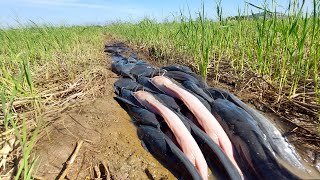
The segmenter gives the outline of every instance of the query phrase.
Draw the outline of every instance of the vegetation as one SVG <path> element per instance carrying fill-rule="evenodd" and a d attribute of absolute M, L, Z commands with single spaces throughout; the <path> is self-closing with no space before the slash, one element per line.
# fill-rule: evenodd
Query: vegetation
<path fill-rule="evenodd" d="M 31 171 L 35 169 L 35 161 L 37 158 L 30 153 L 32 149 L 40 131 L 43 127 L 49 124 L 60 112 L 82 100 L 85 94 L 87 96 L 94 95 L 98 89 L 97 82 L 106 75 L 103 72 L 105 67 L 98 69 L 97 65 L 101 64 L 104 60 L 103 50 L 103 28 L 94 26 L 86 27 L 77 26 L 69 27 L 38 26 L 34 23 L 32 26 L 24 27 L 17 29 L 12 29 L 0 30 L 0 40 L 1 44 L 0 48 L 0 91 L 1 96 L 0 115 L 0 129 L 1 135 L 0 148 L 1 152 L 0 161 L 0 167 L 1 171 L 0 175 L 4 176 L 6 173 L 10 176 L 12 166 L 4 168 L 8 161 L 12 162 L 15 161 L 20 164 L 13 164 L 16 172 L 15 179 L 32 179 Z M 2 154 L 7 154 L 12 150 L 13 146 L 19 146 L 14 149 L 16 157 L 2 157 Z"/>
<path fill-rule="evenodd" d="M 206 17 L 204 4 L 196 19 L 181 14 L 175 21 L 159 23 L 149 19 L 145 19 L 136 24 L 130 23 L 116 23 L 106 27 L 88 26 L 54 27 L 50 25 L 43 26 L 33 25 L 16 29 L 0 29 L 0 93 L 1 97 L 0 112 L 0 141 L 1 153 L 5 154 L 12 150 L 12 146 L 19 147 L 14 149 L 16 157 L 8 157 L 0 156 L 0 170 L 9 161 L 19 163 L 13 164 L 0 173 L 0 177 L 10 172 L 13 167 L 17 168 L 15 178 L 31 179 L 37 157 L 32 155 L 31 150 L 39 136 L 45 135 L 41 128 L 48 125 L 59 113 L 87 97 L 94 96 L 102 89 L 101 85 L 106 75 L 105 71 L 103 50 L 105 32 L 111 33 L 140 46 L 153 47 L 155 56 L 169 55 L 174 57 L 178 56 L 188 64 L 195 64 L 202 76 L 206 78 L 209 72 L 217 79 L 224 67 L 223 63 L 227 62 L 237 71 L 239 78 L 250 72 L 261 77 L 276 89 L 277 98 L 276 103 L 283 97 L 290 99 L 295 99 L 302 104 L 307 104 L 319 110 L 320 102 L 320 16 L 320 4 L 318 0 L 314 0 L 313 11 L 309 13 L 303 11 L 303 4 L 299 5 L 296 0 L 290 3 L 287 11 L 280 16 L 273 5 L 271 10 L 264 7 L 257 7 L 264 10 L 259 16 L 251 16 L 249 11 L 239 12 L 238 17 L 242 18 L 223 18 L 221 2 L 218 0 L 216 9 L 218 20 L 213 21 Z"/>
<path fill-rule="evenodd" d="M 214 67 L 213 71 L 217 78 L 222 61 L 228 61 L 238 71 L 239 77 L 249 71 L 254 73 L 258 76 L 262 77 L 269 83 L 276 87 L 279 101 L 281 97 L 285 96 L 289 98 L 293 98 L 298 96 L 302 98 L 300 101 L 320 105 L 319 75 L 320 45 L 320 29 L 319 2 L 314 0 L 314 5 L 312 13 L 308 13 L 303 11 L 304 4 L 298 5 L 297 1 L 291 2 L 285 14 L 280 16 L 275 7 L 271 11 L 265 7 L 254 6 L 263 10 L 258 16 L 252 15 L 248 12 L 239 13 L 238 17 L 249 17 L 223 20 L 222 13 L 221 1 L 217 1 L 217 13 L 218 21 L 212 21 L 205 16 L 205 8 L 203 7 L 196 20 L 185 16 L 181 12 L 181 16 L 172 22 L 158 23 L 149 19 L 145 19 L 138 24 L 126 23 L 117 23 L 107 27 L 109 32 L 113 32 L 122 37 L 135 44 L 143 44 L 148 47 L 154 47 L 156 50 L 156 54 L 178 54 L 187 56 L 195 60 L 198 68 L 202 76 L 206 77 L 210 66 Z"/>

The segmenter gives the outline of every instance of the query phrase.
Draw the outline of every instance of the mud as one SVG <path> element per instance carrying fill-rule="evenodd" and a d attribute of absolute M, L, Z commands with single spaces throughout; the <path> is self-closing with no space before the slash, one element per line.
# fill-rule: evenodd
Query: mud
<path fill-rule="evenodd" d="M 109 71 L 107 91 L 103 97 L 65 112 L 51 125 L 47 128 L 43 137 L 37 141 L 35 152 L 38 157 L 38 167 L 36 171 L 36 176 L 48 179 L 54 179 L 60 176 L 66 162 L 75 149 L 77 141 L 81 140 L 85 141 L 76 159 L 69 171 L 67 177 L 69 179 L 95 179 L 97 175 L 93 167 L 99 165 L 101 161 L 106 163 L 111 175 L 111 179 L 174 179 L 174 176 L 147 152 L 142 146 L 137 136 L 136 129 L 132 123 L 130 118 L 127 114 L 118 104 L 113 98 L 114 96 L 112 86 L 116 79 L 116 75 Z M 109 58 L 106 63 L 110 62 Z"/>

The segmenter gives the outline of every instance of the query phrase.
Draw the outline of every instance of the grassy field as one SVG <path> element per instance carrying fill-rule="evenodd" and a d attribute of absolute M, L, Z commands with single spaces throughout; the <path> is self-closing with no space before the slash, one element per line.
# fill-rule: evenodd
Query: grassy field
<path fill-rule="evenodd" d="M 319 6 L 315 0 L 314 12 L 308 14 L 302 11 L 302 7 L 292 3 L 285 16 L 279 17 L 276 12 L 270 13 L 265 9 L 263 15 L 259 17 L 250 19 L 243 18 L 241 19 L 214 21 L 205 18 L 205 11 L 199 12 L 197 20 L 191 19 L 186 16 L 182 15 L 173 22 L 158 23 L 149 19 L 146 19 L 137 24 L 127 23 L 118 23 L 107 27 L 108 31 L 113 32 L 122 37 L 135 44 L 142 45 L 154 48 L 156 56 L 177 54 L 185 56 L 195 61 L 199 71 L 203 78 L 207 76 L 209 67 L 212 66 L 215 75 L 218 75 L 221 61 L 228 61 L 238 71 L 238 75 L 241 76 L 247 72 L 250 71 L 262 77 L 276 88 L 279 98 L 285 96 L 289 98 L 294 98 L 299 96 L 299 101 L 315 104 L 320 104 L 319 74 L 320 70 L 319 64 L 320 54 L 320 25 Z M 217 14 L 218 18 L 222 16 L 219 10 Z M 221 9 L 218 4 L 218 9 Z"/>
<path fill-rule="evenodd" d="M 0 90 L 1 96 L 0 129 L 1 135 L 0 147 L 2 147 L 0 169 L 4 168 L 4 165 L 8 164 L 2 154 L 7 154 L 12 150 L 12 146 L 19 147 L 14 149 L 16 156 L 8 158 L 8 163 L 21 158 L 15 178 L 30 179 L 32 170 L 35 169 L 34 164 L 37 157 L 31 156 L 31 150 L 39 134 L 43 134 L 42 128 L 46 126 L 62 111 L 68 107 L 76 104 L 86 97 L 94 96 L 99 90 L 99 81 L 104 75 L 105 66 L 99 69 L 98 65 L 104 63 L 105 59 L 103 51 L 104 43 L 104 28 L 91 26 L 89 27 L 64 27 L 42 26 L 33 25 L 16 29 L 0 30 L 0 40 L 1 44 L 0 51 Z M 10 172 L 12 165 L 0 173 L 0 176 Z"/>
<path fill-rule="evenodd" d="M 7 154 L 12 151 L 11 147 L 15 144 L 15 157 L 0 158 L 0 167 L 15 159 L 20 159 L 16 178 L 30 179 L 32 170 L 36 168 L 34 163 L 37 157 L 32 155 L 31 150 L 37 138 L 45 133 L 41 129 L 52 122 L 58 113 L 88 97 L 96 96 L 100 89 L 99 82 L 103 80 L 105 66 L 101 66 L 104 61 L 103 49 L 105 33 L 110 33 L 120 38 L 125 39 L 135 45 L 153 48 L 154 56 L 178 57 L 183 60 L 185 64 L 194 64 L 198 69 L 200 74 L 206 78 L 210 73 L 215 79 L 219 80 L 219 72 L 223 71 L 223 63 L 228 62 L 236 71 L 238 76 L 245 78 L 249 72 L 264 79 L 275 88 L 274 94 L 278 97 L 274 103 L 278 103 L 284 98 L 293 99 L 306 108 L 315 108 L 311 110 L 319 114 L 320 100 L 320 25 L 319 4 L 315 3 L 314 12 L 308 14 L 301 11 L 297 5 L 292 4 L 285 17 L 271 16 L 266 11 L 261 18 L 245 19 L 223 20 L 220 6 L 217 15 L 221 21 L 212 21 L 206 18 L 204 10 L 200 12 L 197 19 L 192 19 L 188 16 L 182 15 L 174 21 L 161 23 L 146 19 L 136 24 L 128 23 L 116 23 L 105 27 L 95 26 L 86 27 L 82 26 L 59 27 L 34 25 L 15 29 L 0 29 L 0 92 L 1 96 L 0 113 L 0 128 L 1 136 L 0 145 L 2 154 Z M 10 172 L 11 164 L 0 176 Z"/>

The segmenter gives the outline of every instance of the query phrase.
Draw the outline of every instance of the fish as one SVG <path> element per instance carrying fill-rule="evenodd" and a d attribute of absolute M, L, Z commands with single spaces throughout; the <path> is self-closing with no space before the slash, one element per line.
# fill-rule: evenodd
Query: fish
<path fill-rule="evenodd" d="M 169 130 L 167 126 L 163 127 L 163 123 L 163 119 L 151 112 L 137 105 L 126 99 L 116 95 L 115 99 L 127 112 L 132 118 L 134 123 L 136 124 L 138 136 L 142 143 L 143 147 L 147 149 L 152 155 L 168 169 L 179 179 L 193 179 L 198 180 L 202 179 L 199 173 L 195 167 L 184 154 L 174 142 L 167 136 L 165 132 Z"/>
<path fill-rule="evenodd" d="M 204 88 L 208 87 L 204 81 L 202 79 L 181 71 L 168 71 L 163 74 L 163 75 L 172 79 L 173 79 L 178 82 L 182 82 L 188 80 L 193 82 L 197 85 L 202 88 Z"/>
<path fill-rule="evenodd" d="M 169 137 L 158 129 L 150 126 L 139 125 L 137 128 L 138 134 L 139 137 L 148 151 L 160 162 L 166 167 L 179 179 L 190 179 L 199 180 L 204 179 L 200 175 L 195 167 L 177 146 L 173 143 Z"/>
<path fill-rule="evenodd" d="M 124 46 L 126 45 L 123 43 L 113 43 L 115 44 L 105 45 L 105 49 L 104 52 L 106 52 L 110 53 L 114 55 L 117 55 L 123 53 L 127 51 L 132 51 L 128 48 Z"/>
<path fill-rule="evenodd" d="M 203 80 L 204 79 L 195 73 L 189 68 L 185 66 L 181 65 L 168 65 L 170 66 L 165 66 L 160 69 L 164 69 L 169 72 L 167 73 L 170 74 L 170 72 L 173 72 L 173 74 L 177 74 L 178 76 L 176 77 L 172 75 L 168 75 L 168 77 L 170 77 L 178 81 L 179 81 L 179 78 L 182 81 L 186 80 L 190 80 L 194 82 L 202 88 L 206 88 L 208 87 L 207 83 Z M 190 78 L 191 75 L 194 78 Z M 185 77 L 187 78 L 182 78 Z M 179 72 L 181 73 L 178 73 Z"/>
<path fill-rule="evenodd" d="M 193 72 L 192 71 L 189 67 L 182 65 L 175 64 L 173 65 L 172 65 L 161 67 L 161 69 L 164 69 L 168 71 L 179 71 L 184 72 L 190 74 L 195 74 L 196 77 L 197 75 Z"/>
<path fill-rule="evenodd" d="M 188 130 L 178 116 L 168 108 L 161 103 L 156 99 L 155 99 L 151 93 L 144 91 L 138 91 L 134 93 L 135 98 L 144 106 L 149 110 L 163 117 L 164 120 L 174 135 L 177 141 L 183 152 L 186 156 L 197 169 L 204 180 L 208 178 L 207 164 L 201 151 L 199 147 L 194 139 L 191 135 Z"/>
<path fill-rule="evenodd" d="M 180 108 L 175 99 L 167 95 L 159 93 L 155 93 L 154 96 L 165 105 L 177 114 L 179 118 L 183 121 L 188 130 L 195 139 L 206 159 L 209 164 L 210 168 L 216 177 L 221 177 L 221 179 L 241 179 L 241 176 L 237 170 L 232 163 L 220 148 L 217 144 L 216 144 L 199 128 L 195 125 L 190 120 L 183 116 L 180 112 Z M 116 82 L 115 85 L 123 85 L 123 88 L 118 88 L 122 91 L 117 93 L 123 97 L 124 97 L 120 102 L 119 99 L 121 97 L 116 97 L 118 102 L 122 104 L 126 104 L 126 106 L 121 106 L 131 115 L 135 122 L 143 123 L 145 125 L 150 125 L 154 127 L 158 127 L 160 126 L 158 122 L 153 119 L 156 119 L 155 115 L 145 109 L 142 108 L 139 102 L 134 99 L 131 91 L 125 88 L 132 88 L 132 90 L 139 90 L 135 88 L 137 86 L 136 82 L 130 79 L 125 80 L 120 78 L 120 82 Z M 144 117 L 150 117 L 148 118 L 136 118 L 141 116 L 141 114 L 144 114 Z M 123 83 L 129 83 L 132 85 L 126 85 Z"/>
<path fill-rule="evenodd" d="M 117 74 L 124 77 L 128 77 L 132 78 L 134 77 L 130 74 L 130 70 L 135 67 L 136 67 L 136 62 L 129 62 L 128 59 L 127 59 L 120 55 L 116 55 L 112 57 L 112 61 L 113 61 L 111 68 L 112 71 Z"/>
<path fill-rule="evenodd" d="M 162 137 L 175 146 L 182 152 L 176 139 L 162 117 L 148 110 L 137 99 L 133 94 L 139 91 L 144 91 L 152 94 L 155 99 L 178 117 L 195 140 L 211 170 L 221 171 L 222 173 L 215 174 L 215 178 L 230 179 L 237 179 L 241 178 L 254 179 L 259 178 L 264 179 L 268 178 L 268 173 L 270 174 L 269 178 L 300 179 L 278 161 L 281 160 L 300 171 L 306 172 L 305 168 L 300 161 L 300 158 L 280 132 L 269 120 L 257 111 L 248 106 L 229 92 L 209 87 L 203 79 L 186 66 L 174 65 L 158 68 L 153 66 L 142 60 L 137 59 L 136 53 L 123 45 L 119 45 L 115 44 L 114 47 L 106 47 L 106 50 L 113 55 L 112 66 L 112 71 L 127 79 L 115 84 L 114 88 L 118 98 L 122 98 L 121 102 L 127 101 L 124 106 L 124 108 L 132 118 L 137 127 L 141 133 L 140 139 L 145 138 L 143 135 L 153 131 L 152 138 Z M 209 135 L 199 118 L 204 109 L 203 106 L 212 114 L 214 118 L 220 122 L 230 142 L 232 148 L 235 147 L 230 154 L 230 148 L 222 147 L 229 143 L 219 142 L 215 136 Z M 153 81 L 159 77 L 164 77 L 169 79 L 176 85 L 185 91 L 178 91 L 178 95 L 167 90 L 174 87 L 169 84 L 159 86 Z M 184 94 L 185 92 L 190 93 L 198 106 L 193 106 L 189 98 L 181 99 L 181 92 Z M 147 142 L 149 149 L 158 146 L 149 139 Z M 227 120 L 235 116 L 241 120 L 237 121 Z M 250 146 L 247 140 L 254 141 L 256 146 Z M 241 136 L 232 134 L 234 127 Z M 131 53 L 130 57 L 121 56 L 125 53 L 129 54 Z M 198 176 L 203 177 L 203 173 L 198 172 Z M 169 169 L 174 169 L 174 162 Z M 247 152 L 256 153 L 251 156 Z M 197 172 L 197 168 L 191 163 L 193 167 Z M 243 129 L 247 130 L 247 133 L 242 132 Z M 222 162 L 225 158 L 228 162 Z M 187 156 L 183 153 L 178 155 Z M 222 167 L 215 167 L 220 164 Z M 226 100 L 226 102 L 221 102 L 221 100 Z M 147 119 L 151 117 L 152 121 Z"/>
<path fill-rule="evenodd" d="M 275 155 L 270 151 L 271 147 L 265 135 L 259 127 L 257 122 L 244 110 L 226 99 L 222 99 L 218 98 L 212 104 L 213 113 L 217 119 L 224 128 L 230 139 L 236 148 L 235 148 L 239 156 L 236 156 L 237 161 L 241 166 L 242 170 L 247 169 L 247 172 L 249 172 L 253 175 L 252 177 L 259 179 L 289 179 L 287 180 L 301 179 L 277 162 Z M 249 166 L 250 168 L 246 167 Z"/>
<path fill-rule="evenodd" d="M 143 86 L 148 88 L 156 92 L 161 93 L 161 90 L 160 90 L 156 87 L 150 82 L 150 78 L 148 77 L 143 76 L 139 76 L 139 78 L 138 76 L 136 80 L 139 84 L 143 85 Z"/>
<path fill-rule="evenodd" d="M 148 64 L 140 64 L 142 65 L 137 65 L 133 68 L 130 70 L 130 74 L 136 79 L 140 76 L 149 77 L 151 77 L 159 75 L 163 75 L 166 71 L 158 68 L 156 68 Z"/>
<path fill-rule="evenodd" d="M 221 126 L 215 118 L 201 102 L 193 95 L 189 92 L 181 88 L 166 77 L 162 76 L 156 76 L 151 79 L 151 82 L 159 89 L 160 89 L 168 95 L 179 99 L 183 101 L 196 118 L 199 123 L 206 133 L 214 142 L 220 146 L 237 168 L 241 173 L 241 171 L 236 162 L 234 156 L 233 151 L 233 147 L 231 142 L 227 135 Z"/>
<path fill-rule="evenodd" d="M 221 179 L 240 180 L 244 178 L 242 173 L 235 167 L 233 163 L 227 156 L 219 146 L 202 130 L 197 126 L 189 119 L 182 114 L 181 113 L 177 113 L 178 117 L 182 120 L 184 124 L 189 124 L 185 126 L 187 126 L 190 128 L 190 132 L 196 141 L 204 155 L 205 158 L 211 171 L 216 179 Z"/>
<path fill-rule="evenodd" d="M 201 88 L 198 86 L 192 81 L 190 81 L 186 80 L 181 83 L 183 87 L 184 87 L 188 90 L 192 91 L 195 95 L 196 94 L 205 100 L 209 103 L 211 103 L 215 100 L 202 89 L 204 88 Z"/>
<path fill-rule="evenodd" d="M 262 130 L 271 146 L 272 152 L 276 154 L 280 158 L 288 164 L 286 165 L 293 166 L 297 171 L 301 171 L 303 173 L 307 173 L 307 170 L 300 160 L 301 159 L 294 149 L 281 134 L 279 130 L 264 116 L 257 111 L 247 105 L 235 96 L 227 91 L 215 88 L 208 88 L 204 90 L 214 98 L 226 99 L 244 110 L 257 122 L 257 126 Z"/>

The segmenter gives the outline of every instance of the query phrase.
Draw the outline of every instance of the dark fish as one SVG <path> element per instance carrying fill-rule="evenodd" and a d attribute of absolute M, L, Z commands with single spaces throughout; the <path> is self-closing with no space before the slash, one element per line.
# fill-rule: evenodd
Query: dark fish
<path fill-rule="evenodd" d="M 249 168 L 245 166 L 249 166 L 255 178 L 264 179 L 289 179 L 287 180 L 300 179 L 285 168 L 279 164 L 274 155 L 270 150 L 270 146 L 264 134 L 259 127 L 257 122 L 245 111 L 241 108 L 237 106 L 233 103 L 225 99 L 216 99 L 212 104 L 213 113 L 217 119 L 224 128 L 230 139 L 236 148 L 239 155 L 237 158 L 239 164 L 244 172 Z"/>
<path fill-rule="evenodd" d="M 159 75 L 163 75 L 165 72 L 165 70 L 162 70 L 154 67 L 148 64 L 141 64 L 137 65 L 133 68 L 131 69 L 130 74 L 132 74 L 135 78 L 136 80 L 139 76 L 150 77 L 151 77 Z"/>
<path fill-rule="evenodd" d="M 113 72 L 124 77 L 128 77 L 133 78 L 131 74 L 130 75 L 130 70 L 136 66 L 136 63 L 134 62 L 128 62 L 128 59 L 126 59 L 121 56 L 113 56 L 113 62 L 111 67 Z"/>
<path fill-rule="evenodd" d="M 142 60 L 137 60 L 136 64 L 139 65 L 147 65 L 148 63 Z"/>
<path fill-rule="evenodd" d="M 126 99 L 136 105 L 142 108 L 143 107 L 135 98 L 132 94 L 132 91 L 128 89 L 122 88 L 124 89 L 121 89 L 119 96 Z"/>
<path fill-rule="evenodd" d="M 149 77 L 141 76 L 139 76 L 136 80 L 137 82 L 145 87 L 146 87 L 156 92 L 157 92 L 161 93 L 162 92 L 149 81 Z"/>
<path fill-rule="evenodd" d="M 196 80 L 197 78 L 197 80 L 201 86 L 201 88 L 203 88 L 208 87 L 206 83 L 200 76 L 193 72 L 192 71 L 190 68 L 182 65 L 169 65 L 171 66 L 166 66 L 161 68 L 164 69 L 168 71 L 179 71 L 187 74 L 193 76 Z"/>
<path fill-rule="evenodd" d="M 211 106 L 208 101 L 197 94 L 196 94 L 191 91 L 187 89 L 185 89 L 196 97 L 198 98 L 196 99 L 199 99 L 202 104 L 211 112 Z"/>
<path fill-rule="evenodd" d="M 154 95 L 156 98 L 158 100 L 171 109 L 176 112 L 180 112 L 180 107 L 182 103 L 182 102 L 177 99 L 174 98 L 165 94 L 159 93 L 155 93 Z M 178 100 L 179 104 L 177 102 Z"/>
<path fill-rule="evenodd" d="M 114 98 L 128 113 L 130 115 L 137 126 L 138 135 L 146 149 L 159 161 L 167 168 L 177 177 L 180 179 L 201 179 L 200 175 L 193 164 L 187 159 L 183 153 L 172 141 L 163 131 L 167 131 L 169 127 L 165 126 L 161 128 L 159 121 L 163 122 L 163 119 L 151 112 L 136 105 L 124 98 L 118 96 Z M 161 123 L 163 126 L 165 123 Z"/>
<path fill-rule="evenodd" d="M 154 128 L 159 128 L 163 130 L 167 128 L 165 125 L 160 126 L 159 122 L 159 118 L 152 113 L 142 108 L 141 104 L 132 96 L 132 91 L 145 90 L 154 94 L 158 100 L 165 104 L 170 108 L 177 113 L 181 112 L 182 104 L 177 103 L 177 100 L 171 98 L 166 95 L 162 94 L 160 90 L 153 86 L 148 79 L 155 76 L 164 75 L 173 79 L 179 82 L 187 89 L 193 93 L 210 110 L 210 103 L 213 103 L 211 99 L 225 98 L 245 110 L 254 121 L 252 122 L 258 122 L 257 126 L 261 129 L 270 143 L 266 143 L 260 142 L 261 137 L 255 139 L 250 136 L 254 141 L 259 142 L 266 155 L 264 156 L 271 156 L 266 159 L 272 159 L 273 152 L 281 158 L 299 169 L 305 170 L 305 169 L 298 159 L 297 154 L 293 151 L 277 129 L 263 116 L 242 102 L 231 94 L 224 91 L 220 91 L 213 89 L 209 89 L 206 83 L 197 75 L 191 71 L 188 67 L 177 65 L 169 66 L 158 69 L 141 60 L 137 60 L 137 54 L 120 43 L 107 46 L 105 51 L 113 54 L 112 63 L 112 71 L 124 77 L 129 77 L 128 80 L 124 80 L 115 84 L 114 88 L 116 92 L 123 100 L 117 100 L 122 106 L 127 108 L 134 120 L 139 125 L 147 125 Z M 191 126 L 188 120 L 183 120 L 188 129 L 194 137 L 195 133 L 192 131 L 199 132 L 192 127 L 194 126 L 202 132 L 203 131 L 193 124 Z M 132 54 L 127 58 L 121 55 L 121 53 Z M 231 167 L 231 171 L 222 173 L 223 174 L 233 173 Z M 227 165 L 223 165 L 222 170 L 226 169 Z M 255 150 L 259 151 L 259 147 L 255 147 Z M 247 125 L 241 124 L 242 128 Z M 148 117 L 154 120 L 145 120 L 149 118 Z M 198 139 L 196 143 L 201 143 Z M 202 87 L 204 91 L 200 91 Z M 196 137 L 200 136 L 199 133 Z M 286 173 L 285 169 L 283 172 Z M 130 78 L 134 80 L 129 80 Z M 145 117 L 144 119 L 140 117 Z M 282 168 L 279 164 L 278 166 Z"/>
<path fill-rule="evenodd" d="M 113 86 L 117 94 L 118 94 L 119 89 L 125 88 L 128 89 L 132 89 L 143 88 L 142 85 L 129 78 L 121 78 L 117 80 L 114 84 L 114 86 Z"/>
<path fill-rule="evenodd" d="M 199 128 L 181 114 L 179 112 L 180 108 L 173 98 L 164 94 L 159 93 L 155 93 L 155 95 L 159 101 L 177 113 L 177 114 L 195 139 L 204 154 L 205 158 L 209 165 L 210 169 L 214 172 L 216 177 L 220 177 L 222 179 L 242 179 L 239 173 L 228 158 L 218 146 Z M 123 88 L 121 95 L 125 98 L 117 97 L 115 98 L 118 102 L 128 113 L 133 119 L 135 123 L 156 127 L 160 127 L 159 120 L 157 120 L 156 115 L 147 110 L 143 109 L 138 101 L 136 101 L 132 95 L 132 91 Z M 115 83 L 118 85 L 124 83 L 129 83 L 134 84 L 134 80 L 128 79 L 129 80 L 124 80 L 120 83 Z"/>
<path fill-rule="evenodd" d="M 244 103 L 235 96 L 232 94 L 226 91 L 219 89 L 213 88 L 209 88 L 205 90 L 214 98 L 224 98 L 245 110 L 257 123 L 258 126 L 266 136 L 272 148 L 272 149 L 277 156 L 282 159 L 290 165 L 304 172 L 306 172 L 307 171 L 300 161 L 300 158 L 293 148 L 293 147 L 289 145 L 285 138 L 283 138 L 279 130 L 265 117 L 255 110 Z"/>
<path fill-rule="evenodd" d="M 160 76 L 156 76 L 151 79 L 151 82 L 158 88 L 162 91 L 171 96 L 178 98 L 184 102 L 184 103 L 192 113 L 198 122 L 201 126 L 201 127 L 211 139 L 219 145 L 234 164 L 238 169 L 237 165 L 238 166 L 234 158 L 233 147 L 231 142 L 227 135 L 219 123 L 214 117 L 211 113 L 197 97 L 183 88 L 179 87 L 176 83 L 172 82 L 168 77 Z"/>
<path fill-rule="evenodd" d="M 179 100 L 165 94 L 163 94 L 155 87 L 149 82 L 150 84 L 146 86 L 143 86 L 137 82 L 129 78 L 122 78 L 120 79 L 114 83 L 114 89 L 116 94 L 129 100 L 133 102 L 134 102 L 138 101 L 132 96 L 132 92 L 139 91 L 137 90 L 142 90 L 147 91 L 154 94 L 157 99 L 164 104 L 168 105 L 173 109 L 180 112 L 180 107 L 183 103 Z M 156 91 L 152 90 L 155 88 Z M 143 84 L 146 85 L 146 84 L 147 83 Z M 154 88 L 151 87 L 153 86 Z"/>
<path fill-rule="evenodd" d="M 200 78 L 195 77 L 187 73 L 180 71 L 168 71 L 163 75 L 166 76 L 179 82 L 182 82 L 188 80 L 193 82 L 197 85 L 202 88 L 206 88 L 207 86 L 205 82 Z"/>
<path fill-rule="evenodd" d="M 125 48 L 125 44 L 123 43 L 114 43 L 116 44 L 111 44 L 105 45 L 105 49 L 104 52 L 106 52 L 114 54 L 118 54 L 128 51 L 132 51 L 126 47 Z"/>
<path fill-rule="evenodd" d="M 151 126 L 156 128 L 160 128 L 159 120 L 155 114 L 143 108 L 137 104 L 133 103 L 127 99 L 118 96 L 114 98 L 121 106 L 121 107 L 127 111 L 127 112 L 131 117 L 135 123 L 136 124 L 146 125 Z"/>
<path fill-rule="evenodd" d="M 193 74 L 192 70 L 188 67 L 186 66 L 180 65 L 174 64 L 176 65 L 171 65 L 162 67 L 162 69 L 164 69 L 168 71 L 181 71 L 186 73 Z"/>
<path fill-rule="evenodd" d="M 186 157 L 180 149 L 174 144 L 170 138 L 158 129 L 150 126 L 140 125 L 139 124 L 138 128 L 138 135 L 144 145 L 152 155 L 166 167 L 179 179 L 191 179 L 198 180 L 202 179 L 197 170 L 193 165 Z"/>
<path fill-rule="evenodd" d="M 198 86 L 192 81 L 190 81 L 186 80 L 181 83 L 183 87 L 184 86 L 187 89 L 193 92 L 193 94 L 197 94 L 198 96 L 202 97 L 202 98 L 210 103 L 214 102 L 213 101 L 213 98 L 206 93 L 205 93 L 203 89 Z"/>
<path fill-rule="evenodd" d="M 191 135 L 193 136 L 199 146 L 205 157 L 209 167 L 214 175 L 215 179 L 221 179 L 240 180 L 243 178 L 242 177 L 236 168 L 230 160 L 217 144 L 213 142 L 205 132 L 198 127 L 190 120 L 183 115 L 177 112 L 176 113 L 186 126 L 189 126 Z"/>

